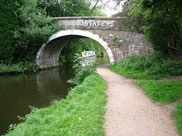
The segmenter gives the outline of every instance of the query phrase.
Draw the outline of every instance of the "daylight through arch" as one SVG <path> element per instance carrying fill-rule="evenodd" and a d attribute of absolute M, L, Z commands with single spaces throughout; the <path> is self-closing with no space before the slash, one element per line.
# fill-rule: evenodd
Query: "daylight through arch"
<path fill-rule="evenodd" d="M 99 35 L 95 34 L 94 34 L 91 32 L 83 30 L 61 30 L 57 32 L 50 37 L 47 43 L 42 46 L 37 54 L 36 59 L 36 64 L 41 68 L 50 67 L 59 65 L 59 56 L 61 51 L 63 47 L 64 46 L 59 45 L 55 43 L 55 45 L 50 45 L 48 44 L 56 39 L 60 38 L 64 38 L 59 41 L 60 42 L 62 42 L 62 44 L 66 44 L 69 39 L 63 39 L 69 36 L 75 36 L 84 37 L 92 39 L 96 41 L 102 45 L 106 51 L 109 57 L 110 63 L 113 64 L 114 64 L 114 59 L 113 54 L 111 50 L 108 46 L 108 43 L 102 39 Z"/>

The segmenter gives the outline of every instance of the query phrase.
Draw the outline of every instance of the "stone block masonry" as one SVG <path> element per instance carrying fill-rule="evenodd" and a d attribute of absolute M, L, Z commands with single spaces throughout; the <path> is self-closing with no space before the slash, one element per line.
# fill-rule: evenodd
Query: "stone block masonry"
<path fill-rule="evenodd" d="M 57 17 L 53 19 L 55 19 L 59 21 L 60 31 L 59 31 L 51 36 L 48 42 L 42 46 L 42 47 L 37 54 L 36 61 L 37 65 L 41 68 L 49 67 L 59 65 L 58 61 L 60 53 L 63 48 L 63 47 L 67 45 L 67 41 L 69 41 L 76 38 L 90 38 L 100 43 L 105 49 L 109 57 L 110 61 L 111 65 L 112 64 L 126 58 L 133 56 L 133 55 L 146 54 L 153 52 L 153 49 L 152 49 L 150 44 L 144 36 L 143 34 L 133 32 L 121 31 L 118 28 L 118 23 L 121 18 L 117 18 L 97 17 Z"/>

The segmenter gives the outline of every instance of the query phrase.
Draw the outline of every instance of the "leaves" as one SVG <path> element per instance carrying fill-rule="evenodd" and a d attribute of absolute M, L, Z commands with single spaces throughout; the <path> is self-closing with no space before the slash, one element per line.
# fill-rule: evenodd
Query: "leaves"
<path fill-rule="evenodd" d="M 91 16 L 90 4 L 88 3 L 84 0 L 62 0 L 59 2 L 60 1 L 50 0 L 43 1 L 45 0 L 40 0 L 39 3 L 39 7 L 40 7 L 46 10 L 46 11 L 48 15 L 53 17 L 66 16 Z"/>
<path fill-rule="evenodd" d="M 38 7 L 38 0 L 24 0 L 24 2 L 23 4 L 18 10 L 20 14 L 19 14 L 18 18 L 23 22 L 24 26 L 21 27 L 14 32 L 14 38 L 18 41 L 16 44 L 16 50 L 15 55 L 19 57 L 15 58 L 18 60 L 34 61 L 36 56 L 36 54 L 37 52 L 44 42 L 46 42 L 50 36 L 58 30 L 58 23 L 53 20 L 52 18 L 47 16 L 46 13 L 45 9 Z"/>
<path fill-rule="evenodd" d="M 181 23 L 182 17 L 181 11 L 182 13 L 182 6 L 179 4 L 182 4 L 182 1 L 176 0 L 165 0 L 167 1 L 161 0 L 132 0 L 129 2 L 133 3 L 132 9 L 132 13 L 136 15 L 138 14 L 142 14 L 145 18 L 145 22 L 147 22 L 145 32 L 145 34 L 153 46 L 156 51 L 160 51 L 164 54 L 169 57 L 173 57 L 174 58 L 178 52 L 182 52 L 182 27 Z"/>
<path fill-rule="evenodd" d="M 173 61 L 174 60 L 164 58 L 161 54 L 156 53 L 154 54 L 139 56 L 134 56 L 128 59 L 125 59 L 123 60 L 119 63 L 112 66 L 111 65 L 111 70 L 112 70 L 127 77 L 137 79 L 157 79 L 168 76 L 175 76 L 182 75 L 182 63 Z"/>

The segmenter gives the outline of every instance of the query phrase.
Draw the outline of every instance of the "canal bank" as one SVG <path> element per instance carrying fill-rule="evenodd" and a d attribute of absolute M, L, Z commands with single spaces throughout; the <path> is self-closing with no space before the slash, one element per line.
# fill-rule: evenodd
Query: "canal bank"
<path fill-rule="evenodd" d="M 57 68 L 45 70 L 33 72 L 26 72 L 22 74 L 6 74 L 0 75 L 0 106 L 2 107 L 2 111 L 0 114 L 1 127 L 0 128 L 0 135 L 6 132 L 7 131 L 10 124 L 16 124 L 23 121 L 19 121 L 19 120 L 17 116 L 23 117 L 27 114 L 32 110 L 28 107 L 31 106 L 38 108 L 42 108 L 50 105 L 51 102 L 55 100 L 59 100 L 66 97 L 70 87 L 73 87 L 73 85 L 67 83 L 68 80 L 74 77 L 74 75 L 75 71 L 72 69 L 72 65 L 67 65 L 67 64 L 58 68 Z M 107 59 L 108 58 L 100 57 L 98 58 L 97 59 L 97 64 L 103 64 L 108 62 Z"/>
<path fill-rule="evenodd" d="M 68 80 L 74 76 L 74 71 L 70 65 L 66 65 L 61 67 L 48 70 L 44 70 L 36 72 L 30 72 L 22 74 L 12 74 L 6 75 L 8 74 L 2 75 L 0 77 L 0 105 L 1 109 L 0 116 L 0 135 L 5 133 L 7 131 L 10 124 L 16 124 L 20 122 L 18 118 L 18 116 L 24 117 L 26 114 L 30 113 L 31 110 L 29 106 L 40 108 L 48 106 L 54 100 L 59 100 L 66 97 L 70 87 L 74 86 L 66 82 Z"/>
<path fill-rule="evenodd" d="M 104 121 L 103 115 L 105 111 L 104 107 L 107 101 L 106 96 L 104 92 L 106 89 L 106 83 L 99 75 L 95 73 L 87 77 L 82 84 L 77 86 L 71 90 L 66 98 L 59 101 L 54 101 L 49 107 L 39 109 L 35 109 L 29 114 L 25 117 L 25 121 L 12 128 L 13 130 L 6 134 L 6 136 L 10 136 L 41 135 L 69 136 L 78 135 L 95 135 L 104 136 L 103 119 Z"/>

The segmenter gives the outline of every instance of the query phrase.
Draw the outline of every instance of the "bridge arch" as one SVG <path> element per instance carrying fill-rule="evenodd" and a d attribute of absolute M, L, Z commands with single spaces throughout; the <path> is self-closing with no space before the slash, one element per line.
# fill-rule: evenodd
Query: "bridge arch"
<path fill-rule="evenodd" d="M 114 59 L 113 54 L 111 50 L 108 46 L 108 43 L 101 38 L 98 34 L 95 34 L 91 32 L 86 30 L 81 30 L 69 29 L 67 30 L 61 30 L 52 35 L 49 39 L 47 43 L 43 44 L 43 45 L 38 52 L 36 58 L 36 64 L 41 68 L 43 68 L 55 66 L 59 65 L 59 56 L 63 47 L 68 43 L 67 41 L 71 39 L 69 38 L 80 38 L 80 37 L 84 38 L 88 38 L 92 39 L 96 41 L 102 45 L 106 51 L 109 57 L 110 63 L 112 64 L 114 63 Z M 63 45 L 62 46 L 58 44 L 54 41 L 57 39 L 60 39 L 59 43 L 60 41 Z M 48 44 L 52 42 L 53 43 L 52 45 Z"/>

